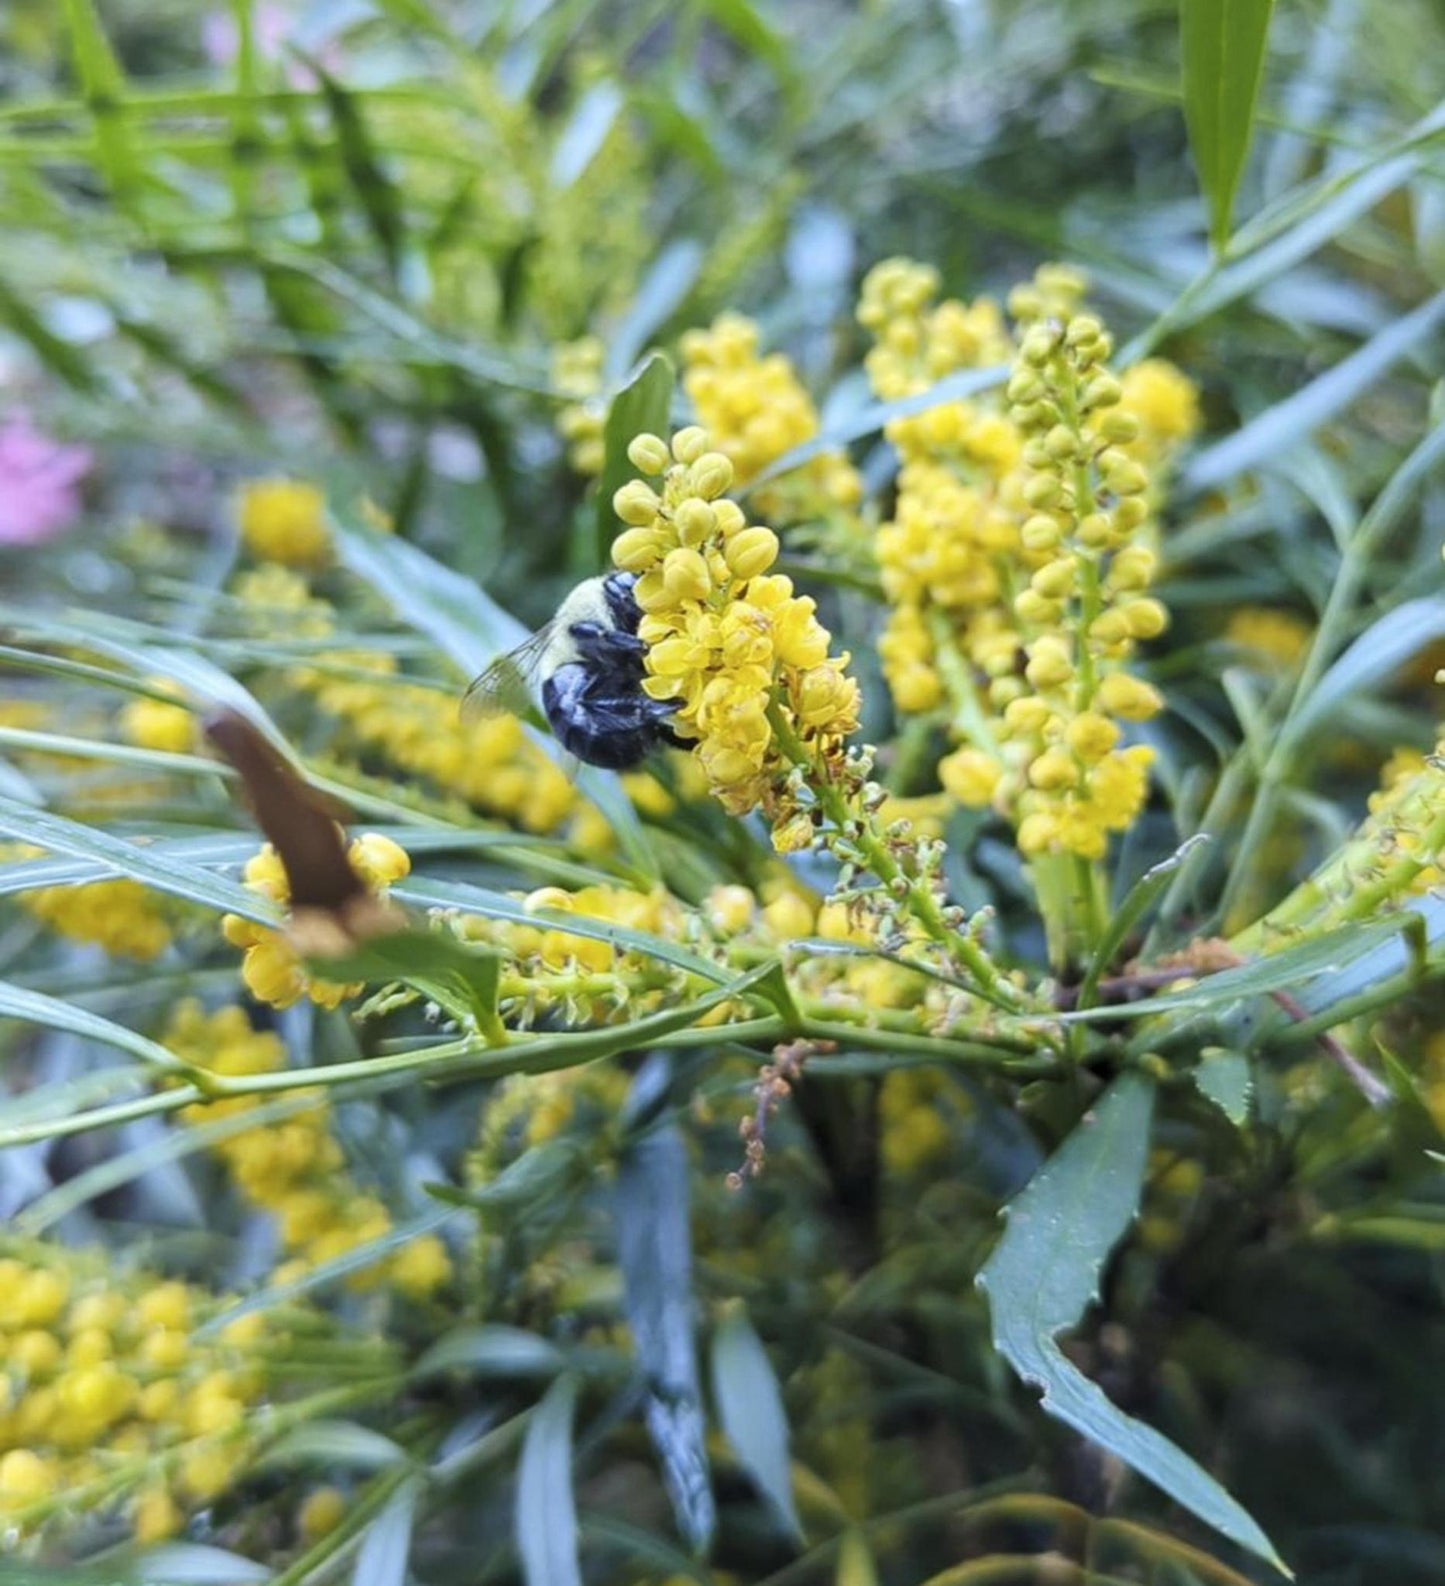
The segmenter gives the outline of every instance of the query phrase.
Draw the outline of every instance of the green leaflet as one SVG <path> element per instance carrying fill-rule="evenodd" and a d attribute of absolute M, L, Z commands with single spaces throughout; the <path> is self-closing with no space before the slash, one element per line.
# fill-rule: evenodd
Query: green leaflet
<path fill-rule="evenodd" d="M 568 1375 L 555 1380 L 533 1414 L 526 1433 L 518 1474 L 514 1510 L 514 1534 L 527 1586 L 581 1586 L 576 1506 L 572 1482 L 572 1422 L 578 1387 L 578 1378 Z"/>
<path fill-rule="evenodd" d="M 803 1531 L 793 1501 L 789 1447 L 789 1426 L 776 1373 L 741 1301 L 730 1303 L 714 1333 L 711 1358 L 713 1397 L 724 1431 L 747 1472 L 789 1533 L 799 1540 Z"/>
<path fill-rule="evenodd" d="M 1181 57 L 1185 117 L 1193 156 L 1210 214 L 1210 239 L 1217 251 L 1222 250 L 1229 237 L 1234 201 L 1248 151 L 1262 73 L 1272 0 L 1181 0 Z"/>
<path fill-rule="evenodd" d="M 1077 1323 L 1089 1303 L 1097 1297 L 1100 1269 L 1134 1217 L 1142 1188 L 1155 1090 L 1141 1075 L 1129 1073 L 1116 1080 L 1006 1210 L 1006 1231 L 977 1279 L 989 1298 L 995 1346 L 1025 1381 L 1042 1388 L 1044 1409 L 1122 1460 L 1224 1535 L 1289 1574 L 1260 1527 L 1203 1468 L 1160 1433 L 1121 1412 L 1059 1349 L 1057 1336 Z"/>
<path fill-rule="evenodd" d="M 605 460 L 596 495 L 596 560 L 599 567 L 611 566 L 611 547 L 621 528 L 612 507 L 616 490 L 639 475 L 627 456 L 627 448 L 633 437 L 646 432 L 668 439 L 675 375 L 670 361 L 661 353 L 653 353 L 611 401 L 605 425 Z"/>

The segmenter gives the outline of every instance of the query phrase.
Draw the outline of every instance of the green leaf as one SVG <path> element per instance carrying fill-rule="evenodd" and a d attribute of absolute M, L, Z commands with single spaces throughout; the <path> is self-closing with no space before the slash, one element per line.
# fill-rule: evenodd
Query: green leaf
<path fill-rule="evenodd" d="M 586 1153 L 575 1143 L 563 1137 L 530 1148 L 485 1185 L 465 1188 L 442 1184 L 424 1184 L 425 1192 L 446 1203 L 489 1213 L 513 1213 L 558 1194 L 562 1186 L 578 1182 L 588 1171 Z"/>
<path fill-rule="evenodd" d="M 406 1586 L 416 1503 L 420 1487 L 417 1478 L 402 1483 L 391 1496 L 377 1518 L 365 1531 L 352 1576 L 353 1586 Z"/>
<path fill-rule="evenodd" d="M 578 1386 L 577 1378 L 569 1375 L 558 1379 L 543 1398 L 528 1425 L 519 1468 L 514 1509 L 514 1532 L 527 1586 L 583 1586 L 577 1547 L 578 1533 L 575 1500 L 572 1483 L 572 1422 Z"/>
<path fill-rule="evenodd" d="M 1164 1012 L 1194 1011 L 1297 987 L 1320 976 L 1337 974 L 1386 942 L 1399 937 L 1405 925 L 1402 916 L 1331 930 L 1286 949 L 1221 972 L 1202 976 L 1191 987 L 1137 1002 L 1056 1014 L 1061 1023 L 1144 1017 Z M 1188 969 L 1179 971 L 1182 979 L 1190 978 Z"/>
<path fill-rule="evenodd" d="M 611 378 L 619 378 L 639 357 L 650 337 L 667 322 L 682 303 L 699 275 L 706 254 L 702 244 L 688 236 L 669 243 L 660 253 L 641 282 L 631 304 L 608 342 L 606 372 Z M 653 432 L 665 436 L 665 429 L 657 428 Z M 668 416 L 665 412 L 661 423 L 666 424 Z"/>
<path fill-rule="evenodd" d="M 670 360 L 662 353 L 653 353 L 615 395 L 608 409 L 604 432 L 605 458 L 595 497 L 597 566 L 611 566 L 611 547 L 621 528 L 612 506 L 615 493 L 626 483 L 641 476 L 626 454 L 630 441 L 641 433 L 651 433 L 667 441 L 670 433 L 670 415 L 676 377 Z"/>
<path fill-rule="evenodd" d="M 407 1460 L 406 1451 L 389 1438 L 380 1433 L 350 1421 L 321 1418 L 293 1426 L 265 1448 L 260 1464 L 266 1467 L 303 1465 L 369 1470 L 382 1469 Z"/>
<path fill-rule="evenodd" d="M 315 958 L 308 963 L 313 972 L 331 981 L 375 983 L 396 980 L 408 985 L 437 1004 L 465 1028 L 475 1028 L 496 1044 L 505 1039 L 497 1008 L 502 955 L 498 949 L 462 941 L 444 926 L 435 929 L 413 928 L 371 938 L 340 958 Z"/>
<path fill-rule="evenodd" d="M 1263 67 L 1272 0 L 1180 0 L 1182 77 L 1185 117 L 1195 164 L 1210 211 L 1210 238 L 1217 252 L 1222 250 L 1229 237 L 1234 202 L 1249 146 Z"/>
<path fill-rule="evenodd" d="M 185 1072 L 185 1065 L 165 1048 L 141 1035 L 74 1004 L 6 982 L 0 982 L 0 1018 L 8 1017 L 39 1026 L 65 1031 L 128 1052 L 150 1066 L 170 1072 Z"/>
<path fill-rule="evenodd" d="M 261 924 L 275 926 L 281 921 L 277 908 L 235 881 L 72 820 L 40 810 L 8 796 L 0 795 L 0 833 L 54 852 L 93 861 L 104 866 L 111 876 L 127 876 L 156 890 L 215 911 L 233 913 Z"/>
<path fill-rule="evenodd" d="M 566 1358 L 558 1348 L 548 1340 L 526 1330 L 499 1324 L 460 1327 L 446 1334 L 421 1356 L 410 1374 L 415 1381 L 456 1371 L 476 1377 L 506 1379 L 556 1376 L 566 1365 Z"/>
<path fill-rule="evenodd" d="M 1445 595 L 1409 600 L 1388 611 L 1363 632 L 1323 675 L 1299 709 L 1283 724 L 1282 741 L 1291 746 L 1303 743 L 1333 719 L 1347 699 L 1371 685 L 1392 678 L 1400 667 L 1445 635 Z"/>
<path fill-rule="evenodd" d="M 391 280 L 397 282 L 407 238 L 401 198 L 377 157 L 358 99 L 341 86 L 314 58 L 307 56 L 306 61 L 318 79 L 336 135 L 341 161 L 371 231 L 383 255 Z"/>
<path fill-rule="evenodd" d="M 1007 1209 L 1006 1231 L 977 1279 L 989 1298 L 995 1346 L 1025 1381 L 1042 1389 L 1045 1410 L 1116 1456 L 1227 1537 L 1289 1574 L 1258 1525 L 1202 1467 L 1161 1434 L 1121 1412 L 1060 1350 L 1056 1335 L 1074 1326 L 1097 1295 L 1100 1270 L 1137 1211 L 1148 1153 L 1155 1088 L 1141 1076 L 1130 1072 L 1116 1079 Z"/>
<path fill-rule="evenodd" d="M 122 202 L 134 194 L 140 178 L 130 129 L 119 112 L 128 92 L 124 73 L 105 33 L 93 0 L 65 0 L 65 14 L 80 82 L 94 119 L 94 145 L 96 162 L 104 173 L 116 198 Z"/>
<path fill-rule="evenodd" d="M 267 1567 L 233 1552 L 203 1544 L 172 1542 L 136 1554 L 133 1568 L 125 1571 L 120 1578 L 125 1581 L 135 1581 L 140 1586 L 249 1586 L 271 1580 L 273 1572 Z"/>
<path fill-rule="evenodd" d="M 1337 415 L 1402 358 L 1419 353 L 1445 319 L 1445 291 L 1441 291 L 1410 313 L 1399 317 L 1352 354 L 1285 399 L 1257 416 L 1223 441 L 1198 453 L 1184 471 L 1183 482 L 1193 489 L 1213 489 L 1262 464 L 1277 463 L 1288 449 Z"/>
<path fill-rule="evenodd" d="M 704 1552 L 715 1529 L 716 1513 L 710 1485 L 694 1330 L 687 1152 L 676 1126 L 668 1124 L 632 1139 L 619 1161 L 615 1206 L 616 1231 L 626 1313 L 646 1382 L 645 1422 L 662 1464 L 664 1483 L 682 1534 L 694 1551 Z"/>
<path fill-rule="evenodd" d="M 1199 1093 L 1218 1107 L 1236 1126 L 1242 1127 L 1248 1122 L 1253 1091 L 1253 1079 L 1250 1063 L 1245 1055 L 1222 1048 L 1205 1048 L 1192 1076 Z"/>
<path fill-rule="evenodd" d="M 1134 883 L 1118 908 L 1113 911 L 1080 987 L 1078 1006 L 1085 1009 L 1093 1005 L 1100 979 L 1112 964 L 1131 932 L 1194 852 L 1209 842 L 1205 834 L 1195 834 L 1178 847 L 1174 853 L 1149 869 Z"/>
<path fill-rule="evenodd" d="M 800 1541 L 802 1532 L 793 1500 L 789 1448 L 789 1427 L 776 1375 L 741 1301 L 731 1302 L 713 1336 L 711 1362 L 713 1396 L 722 1427 L 745 1469 L 791 1536 Z"/>
<path fill-rule="evenodd" d="M 551 185 L 560 190 L 570 188 L 581 178 L 601 150 L 625 103 L 621 90 L 610 80 L 602 80 L 588 88 L 576 105 L 554 148 L 549 173 Z"/>

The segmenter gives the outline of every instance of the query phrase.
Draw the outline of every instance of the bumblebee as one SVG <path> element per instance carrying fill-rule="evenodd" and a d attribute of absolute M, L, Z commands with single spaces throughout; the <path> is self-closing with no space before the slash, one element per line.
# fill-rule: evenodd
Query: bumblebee
<path fill-rule="evenodd" d="M 638 635 L 641 613 L 634 596 L 635 574 L 614 572 L 582 582 L 567 595 L 554 618 L 521 646 L 493 662 L 471 685 L 462 708 L 469 715 L 525 710 L 533 683 L 538 687 L 543 711 L 559 743 L 580 761 L 612 771 L 634 768 L 661 745 L 686 746 L 671 727 L 672 703 L 652 699 L 643 691 L 645 644 Z"/>

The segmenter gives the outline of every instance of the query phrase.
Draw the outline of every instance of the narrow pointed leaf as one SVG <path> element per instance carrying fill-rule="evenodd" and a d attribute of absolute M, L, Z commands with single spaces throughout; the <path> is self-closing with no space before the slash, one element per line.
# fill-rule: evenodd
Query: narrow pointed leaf
<path fill-rule="evenodd" d="M 394 1493 L 366 1531 L 357 1556 L 352 1578 L 353 1586 L 405 1586 L 419 1484 L 417 1480 L 406 1480 Z"/>
<path fill-rule="evenodd" d="M 705 1549 L 717 1521 L 710 1484 L 696 1350 L 687 1158 L 680 1134 L 670 1123 L 632 1140 L 619 1163 L 616 1196 L 616 1224 L 626 1312 L 646 1380 L 645 1421 L 662 1465 L 664 1480 L 682 1535 L 697 1552 Z"/>
<path fill-rule="evenodd" d="M 789 1427 L 777 1379 L 765 1350 L 740 1301 L 730 1307 L 714 1333 L 711 1362 L 713 1397 L 723 1429 L 745 1469 L 793 1538 L 801 1538 L 801 1528 L 793 1500 L 789 1451 Z"/>
<path fill-rule="evenodd" d="M 1042 1389 L 1045 1410 L 1120 1459 L 1231 1540 L 1285 1571 L 1285 1567 L 1257 1523 L 1201 1466 L 1160 1433 L 1121 1412 L 1059 1349 L 1058 1335 L 1074 1326 L 1097 1295 L 1100 1270 L 1137 1211 L 1148 1152 L 1155 1089 L 1141 1076 L 1131 1073 L 1115 1081 L 1007 1210 L 1007 1229 L 977 1280 L 989 1298 L 995 1346 L 1025 1381 Z"/>
<path fill-rule="evenodd" d="M 527 1586 L 583 1586 L 578 1551 L 578 1526 L 572 1478 L 572 1426 L 578 1380 L 566 1375 L 553 1384 L 534 1413 L 527 1428 L 518 1475 L 514 1511 L 514 1532 Z"/>
<path fill-rule="evenodd" d="M 1181 52 L 1185 117 L 1197 172 L 1209 208 L 1211 241 L 1218 251 L 1228 240 L 1235 197 L 1248 151 L 1263 68 L 1272 0 L 1181 0 Z"/>
<path fill-rule="evenodd" d="M 613 499 L 619 487 L 640 476 L 626 453 L 632 439 L 642 433 L 651 433 L 667 439 L 670 432 L 670 413 L 675 380 L 672 364 L 662 353 L 653 353 L 611 401 L 604 429 L 604 466 L 596 489 L 596 560 L 599 567 L 611 566 L 611 546 L 622 527 L 613 509 Z"/>

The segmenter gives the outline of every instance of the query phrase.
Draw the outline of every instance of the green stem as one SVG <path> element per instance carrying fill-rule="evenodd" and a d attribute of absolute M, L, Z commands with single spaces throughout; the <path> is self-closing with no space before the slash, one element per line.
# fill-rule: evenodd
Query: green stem
<path fill-rule="evenodd" d="M 1019 1007 L 1018 993 L 1002 977 L 976 942 L 947 925 L 934 892 L 918 879 L 905 874 L 868 814 L 854 814 L 841 790 L 825 775 L 821 775 L 774 698 L 768 705 L 768 718 L 782 750 L 795 765 L 813 773 L 809 782 L 820 804 L 839 836 L 847 834 L 889 893 L 899 895 L 928 934 L 951 955 L 964 964 L 977 983 L 975 989 L 986 1000 L 1010 1010 Z"/>

